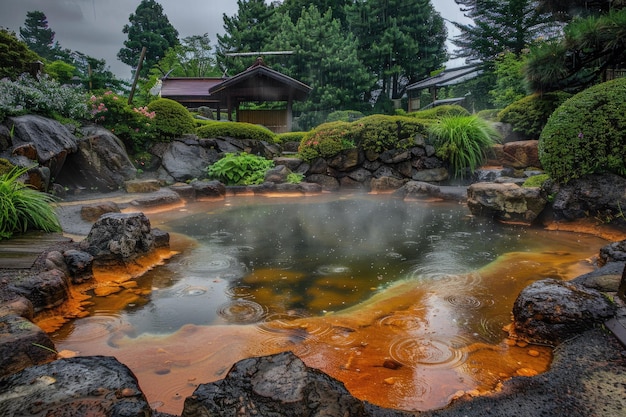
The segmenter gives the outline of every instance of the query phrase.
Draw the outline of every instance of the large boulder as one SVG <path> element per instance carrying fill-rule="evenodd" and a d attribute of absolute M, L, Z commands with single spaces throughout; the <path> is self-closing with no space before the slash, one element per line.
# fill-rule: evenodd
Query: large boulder
<path fill-rule="evenodd" d="M 108 213 L 101 216 L 92 227 L 86 238 L 80 242 L 80 249 L 94 256 L 94 264 L 101 265 L 127 265 L 139 257 L 147 254 L 156 248 L 156 238 L 155 233 L 157 229 L 152 230 L 149 219 L 142 213 Z"/>
<path fill-rule="evenodd" d="M 243 360 L 234 365 L 223 380 L 201 385 L 186 399 L 182 415 L 184 417 L 219 416 L 238 417 L 257 416 L 290 417 L 321 416 L 364 417 L 384 414 L 376 414 L 376 407 L 372 407 L 352 396 L 343 384 L 320 371 L 306 366 L 297 356 L 290 352 L 285 352 L 274 355 Z M 386 415 L 390 417 L 406 415 L 400 412 L 389 411 Z"/>
<path fill-rule="evenodd" d="M 214 149 L 210 149 L 203 146 L 196 140 L 175 140 L 170 143 L 165 150 L 162 156 L 162 165 L 160 169 L 165 171 L 168 175 L 176 181 L 184 182 L 196 178 L 206 178 L 207 174 L 207 167 L 219 159 L 219 153 Z"/>
<path fill-rule="evenodd" d="M 468 199 L 467 200 L 468 207 L 473 215 L 487 217 L 491 217 L 504 222 L 520 223 L 525 224 L 532 224 L 542 212 L 546 205 L 547 201 L 542 195 L 541 190 L 536 187 L 521 187 L 513 183 L 476 183 L 469 186 L 467 192 Z"/>
<path fill-rule="evenodd" d="M 541 168 L 541 164 L 538 153 L 538 140 L 525 140 L 523 141 L 517 141 L 505 143 L 502 148 L 502 165 L 518 169 L 522 169 L 532 167 L 537 168 Z"/>
<path fill-rule="evenodd" d="M 534 283 L 522 290 L 514 303 L 513 312 L 513 331 L 515 336 L 520 337 L 530 342 L 557 345 L 594 327 L 600 325 L 615 315 L 616 307 L 603 294 L 598 291 L 574 282 L 565 282 L 554 279 L 545 279 Z"/>
<path fill-rule="evenodd" d="M 67 127 L 54 120 L 35 115 L 26 115 L 22 116 L 9 118 L 8 121 L 12 127 L 12 133 L 11 137 L 12 145 L 15 155 L 26 155 L 30 159 L 37 163 L 50 169 L 50 175 L 55 178 L 59 173 L 64 165 L 68 154 L 74 153 L 77 149 L 77 140 Z M 32 153 L 26 152 L 27 149 L 33 149 Z"/>
<path fill-rule="evenodd" d="M 108 130 L 98 126 L 88 126 L 83 129 L 83 137 L 79 138 L 77 152 L 68 156 L 66 165 L 56 178 L 58 183 L 71 188 L 85 188 L 89 189 L 96 188 L 101 191 L 113 191 L 124 187 L 125 182 L 135 178 L 137 174 L 137 170 L 132 163 L 121 140 Z"/>
<path fill-rule="evenodd" d="M 54 350 L 54 345 L 46 333 L 27 319 L 13 314 L 0 315 L 0 355 L 0 377 L 2 377 L 13 374 L 31 366 L 37 365 L 49 362 L 56 358 L 56 354 Z M 0 392 L 3 386 L 0 383 Z M 0 413 L 2 415 L 14 415 Z"/>
<path fill-rule="evenodd" d="M 556 219 L 572 220 L 591 216 L 606 221 L 614 221 L 622 224 L 626 224 L 625 220 L 622 215 L 626 207 L 626 178 L 612 174 L 592 174 L 584 177 L 573 179 L 566 184 L 546 183 L 547 193 L 554 196 L 552 207 Z"/>
<path fill-rule="evenodd" d="M 36 313 L 46 309 L 55 307 L 60 305 L 67 299 L 69 291 L 69 278 L 65 271 L 61 269 L 50 269 L 40 272 L 39 274 L 18 276 L 9 283 L 8 288 L 11 293 L 22 296 L 31 302 Z"/>
<path fill-rule="evenodd" d="M 135 376 L 127 367 L 112 357 L 90 356 L 58 360 L 42 365 L 29 367 L 20 372 L 0 380 L 0 416 L 31 416 L 35 417 L 54 416 L 98 416 L 121 417 L 145 417 L 153 414 L 145 395 L 141 391 Z"/>

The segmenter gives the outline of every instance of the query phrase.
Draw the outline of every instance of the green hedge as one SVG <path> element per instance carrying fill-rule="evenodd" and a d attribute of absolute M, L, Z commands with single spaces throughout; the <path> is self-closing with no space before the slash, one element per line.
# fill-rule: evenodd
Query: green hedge
<path fill-rule="evenodd" d="M 308 133 L 306 132 L 296 131 L 298 132 L 288 132 L 282 133 L 277 135 L 277 140 L 279 143 L 294 142 L 301 142 L 302 138 Z"/>
<path fill-rule="evenodd" d="M 157 133 L 163 141 L 167 141 L 185 134 L 193 133 L 195 130 L 195 124 L 194 119 L 190 112 L 181 104 L 171 99 L 160 98 L 151 102 L 147 107 L 150 112 L 155 112 L 155 116 L 153 120 Z"/>
<path fill-rule="evenodd" d="M 223 136 L 239 139 L 247 139 L 265 141 L 272 143 L 276 142 L 277 140 L 276 134 L 265 127 L 249 123 L 239 122 L 209 122 L 205 121 L 202 126 L 198 127 L 196 130 L 197 135 L 202 138 L 213 138 Z"/>
<path fill-rule="evenodd" d="M 326 158 L 331 157 L 346 149 L 354 148 L 353 132 L 353 128 L 351 123 L 339 121 L 322 124 L 306 134 L 305 134 L 300 143 L 298 151 L 301 158 L 306 161 L 310 161 L 319 157 Z"/>
<path fill-rule="evenodd" d="M 539 139 L 539 156 L 544 170 L 552 178 L 561 183 L 593 173 L 611 172 L 626 177 L 626 113 L 623 106 L 626 101 L 626 77 L 596 85 L 571 97 L 552 113 Z"/>
<path fill-rule="evenodd" d="M 408 113 L 408 116 L 417 118 L 422 119 L 437 119 L 441 117 L 448 116 L 466 116 L 470 115 L 469 111 L 463 107 L 459 105 L 441 105 L 429 109 Z"/>
<path fill-rule="evenodd" d="M 547 122 L 550 115 L 566 100 L 571 97 L 571 94 L 561 91 L 542 94 L 534 94 L 523 98 L 511 104 L 502 110 L 498 115 L 498 119 L 504 123 L 508 123 L 512 125 L 513 131 L 522 133 L 526 137 L 530 139 L 537 139 Z"/>

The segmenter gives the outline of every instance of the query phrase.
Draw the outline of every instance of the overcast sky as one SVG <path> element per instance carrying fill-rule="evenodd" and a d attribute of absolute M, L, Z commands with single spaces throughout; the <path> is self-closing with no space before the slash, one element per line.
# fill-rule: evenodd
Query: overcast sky
<path fill-rule="evenodd" d="M 122 31 L 123 26 L 129 22 L 129 14 L 134 13 L 141 0 L 0 0 L 0 26 L 12 30 L 19 36 L 19 27 L 23 27 L 28 11 L 42 11 L 48 18 L 49 27 L 55 32 L 55 39 L 62 47 L 81 52 L 99 59 L 105 59 L 112 72 L 122 79 L 130 78 L 131 68 L 117 59 L 117 54 L 127 37 Z M 162 6 L 170 22 L 179 33 L 179 38 L 207 33 L 214 45 L 217 41 L 216 33 L 223 34 L 223 13 L 231 17 L 237 13 L 237 0 L 157 0 Z M 434 7 L 446 19 L 453 21 L 465 21 L 454 0 L 431 0 Z M 459 34 L 454 28 L 448 27 L 449 37 Z"/>

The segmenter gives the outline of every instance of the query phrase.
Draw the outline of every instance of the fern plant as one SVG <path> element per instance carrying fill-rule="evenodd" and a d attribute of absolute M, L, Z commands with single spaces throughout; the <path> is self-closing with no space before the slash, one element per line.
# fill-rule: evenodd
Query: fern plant
<path fill-rule="evenodd" d="M 15 168 L 0 176 L 0 239 L 8 239 L 16 233 L 22 233 L 28 230 L 41 230 L 47 232 L 61 231 L 61 227 L 52 204 L 54 200 L 53 196 L 39 191 L 20 181 L 20 177 L 26 173 L 29 168 Z"/>
<path fill-rule="evenodd" d="M 209 177 L 220 181 L 227 185 L 249 185 L 262 183 L 268 170 L 274 166 L 274 161 L 246 153 L 236 154 L 228 152 L 225 156 L 213 164 L 208 169 L 208 175 Z"/>

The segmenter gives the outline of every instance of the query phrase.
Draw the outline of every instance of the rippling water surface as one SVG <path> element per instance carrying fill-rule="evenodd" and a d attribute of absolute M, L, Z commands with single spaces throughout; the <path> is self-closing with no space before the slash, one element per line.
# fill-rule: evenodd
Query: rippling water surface
<path fill-rule="evenodd" d="M 90 316 L 69 323 L 53 335 L 57 347 L 85 354 L 115 355 L 136 373 L 153 406 L 164 412 L 181 413 L 184 398 L 199 384 L 223 378 L 231 364 L 242 358 L 292 350 L 307 363 L 343 381 L 355 396 L 383 406 L 411 410 L 423 410 L 442 407 L 457 395 L 492 390 L 505 378 L 545 371 L 551 359 L 550 349 L 509 342 L 501 328 L 510 322 L 511 305 L 521 289 L 535 280 L 547 277 L 569 279 L 591 269 L 586 260 L 606 242 L 589 236 L 502 225 L 471 217 L 465 205 L 445 203 L 405 202 L 385 196 L 335 194 L 300 198 L 235 197 L 216 202 L 195 203 L 169 213 L 150 215 L 152 225 L 189 239 L 173 239 L 180 253 L 138 280 L 139 286 L 105 297 L 93 297 Z"/>

